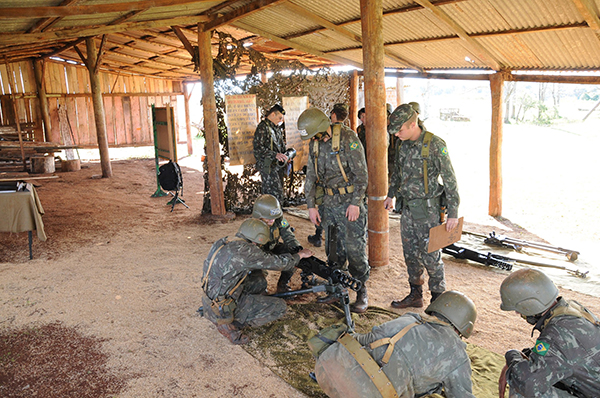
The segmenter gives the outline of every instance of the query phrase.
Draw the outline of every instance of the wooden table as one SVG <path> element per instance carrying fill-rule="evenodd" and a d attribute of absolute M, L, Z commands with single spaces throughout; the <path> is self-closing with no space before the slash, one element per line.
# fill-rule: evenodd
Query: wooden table
<path fill-rule="evenodd" d="M 29 249 L 30 259 L 32 259 L 32 231 L 36 229 L 38 238 L 42 241 L 46 241 L 47 237 L 45 233 L 42 218 L 44 211 L 36 191 L 32 184 L 27 184 L 26 191 L 11 192 L 9 191 L 0 191 L 0 232 L 11 232 L 18 233 L 27 231 L 29 238 Z"/>

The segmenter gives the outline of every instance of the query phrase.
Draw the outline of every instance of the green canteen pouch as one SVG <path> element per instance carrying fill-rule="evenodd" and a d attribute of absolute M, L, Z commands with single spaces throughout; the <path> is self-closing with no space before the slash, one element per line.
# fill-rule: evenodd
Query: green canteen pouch
<path fill-rule="evenodd" d="M 316 205 L 320 205 L 323 204 L 323 200 L 325 193 L 324 188 L 321 186 L 317 186 L 315 192 L 315 203 Z"/>
<path fill-rule="evenodd" d="M 407 202 L 407 206 L 409 209 L 414 220 L 420 220 L 428 218 L 429 213 L 427 205 L 427 201 L 423 199 L 414 199 Z"/>
<path fill-rule="evenodd" d="M 331 345 L 335 343 L 340 336 L 347 331 L 347 325 L 343 324 L 336 324 L 323 329 L 316 335 L 308 340 L 308 345 L 311 350 L 313 354 L 316 359 L 323 352 Z"/>

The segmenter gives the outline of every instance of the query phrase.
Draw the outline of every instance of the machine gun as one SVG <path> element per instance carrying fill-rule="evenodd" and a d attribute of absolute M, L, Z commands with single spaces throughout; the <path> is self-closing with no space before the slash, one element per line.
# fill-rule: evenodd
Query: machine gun
<path fill-rule="evenodd" d="M 337 238 L 336 227 L 329 225 L 328 232 L 328 261 L 326 262 L 314 256 L 307 258 L 301 259 L 297 267 L 302 270 L 301 275 L 302 285 L 301 289 L 292 291 L 274 294 L 273 296 L 283 298 L 312 293 L 324 292 L 333 297 L 338 299 L 344 311 L 346 323 L 350 332 L 354 330 L 354 323 L 352 320 L 349 305 L 349 301 L 348 288 L 358 292 L 362 287 L 362 282 L 348 275 L 337 268 Z"/>
<path fill-rule="evenodd" d="M 514 260 L 506 257 L 495 254 L 489 252 L 486 254 L 452 244 L 442 249 L 443 253 L 449 254 L 459 259 L 468 259 L 488 266 L 492 266 L 509 271 L 512 270 Z"/>
<path fill-rule="evenodd" d="M 565 255 L 570 262 L 576 261 L 580 253 L 576 251 L 539 243 L 516 239 L 501 235 L 496 235 L 494 230 L 484 241 L 486 244 L 498 246 L 506 247 L 519 252 L 524 248 L 529 248 L 551 252 L 557 254 Z"/>

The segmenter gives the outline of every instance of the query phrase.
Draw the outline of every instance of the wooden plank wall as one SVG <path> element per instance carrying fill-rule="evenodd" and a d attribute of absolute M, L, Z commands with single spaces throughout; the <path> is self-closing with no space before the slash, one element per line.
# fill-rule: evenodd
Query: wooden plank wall
<path fill-rule="evenodd" d="M 151 105 L 162 107 L 169 103 L 177 113 L 177 95 L 183 95 L 181 83 L 157 78 L 107 73 L 100 73 L 105 110 L 108 141 L 110 146 L 136 146 L 153 144 L 153 135 L 151 113 Z M 74 135 L 75 143 L 83 147 L 97 147 L 96 133 L 88 72 L 83 66 L 45 60 L 44 81 L 48 98 L 52 129 L 50 136 L 52 142 L 60 142 L 58 108 L 66 107 L 70 125 Z M 9 64 L 13 75 L 12 81 L 17 95 L 17 104 L 21 123 L 32 123 L 35 127 L 35 141 L 44 141 L 41 116 L 32 62 L 24 61 Z M 14 114 L 10 100 L 9 75 L 5 64 L 0 64 L 0 126 L 14 124 Z M 177 117 L 175 130 L 179 132 Z"/>

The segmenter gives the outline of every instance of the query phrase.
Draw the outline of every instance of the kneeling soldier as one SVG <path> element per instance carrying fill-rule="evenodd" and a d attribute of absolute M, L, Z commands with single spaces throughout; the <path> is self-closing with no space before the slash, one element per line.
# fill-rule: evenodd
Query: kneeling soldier
<path fill-rule="evenodd" d="M 240 329 L 247 326 L 261 326 L 279 318 L 286 312 L 286 302 L 282 299 L 264 295 L 267 287 L 267 283 L 263 270 L 290 271 L 297 265 L 300 259 L 312 256 L 312 251 L 304 249 L 295 254 L 272 255 L 266 252 L 260 247 L 269 241 L 269 227 L 262 221 L 252 218 L 242 223 L 236 235 L 239 239 L 228 241 L 227 237 L 220 239 L 213 244 L 204 263 L 202 285 L 205 294 L 203 298 L 204 316 L 217 325 L 217 330 L 235 344 L 246 344 L 249 338 L 243 334 Z"/>

